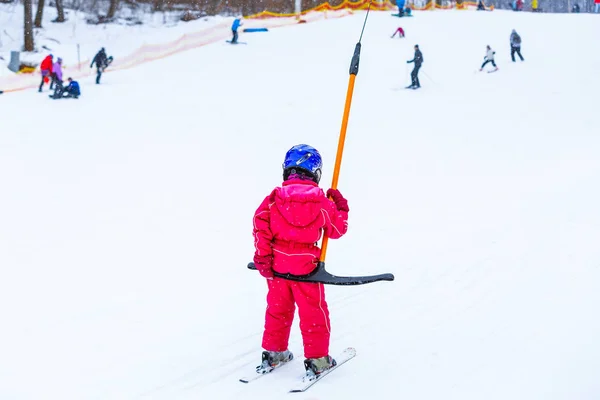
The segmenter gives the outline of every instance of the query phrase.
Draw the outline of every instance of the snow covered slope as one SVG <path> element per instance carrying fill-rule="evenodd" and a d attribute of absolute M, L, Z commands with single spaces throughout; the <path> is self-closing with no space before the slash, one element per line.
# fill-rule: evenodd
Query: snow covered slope
<path fill-rule="evenodd" d="M 289 348 L 297 355 L 293 365 L 247 386 L 237 381 L 259 362 L 266 291 L 264 280 L 244 267 L 252 257 L 251 214 L 281 178 L 280 164 L 287 148 L 304 141 L 320 149 L 325 161 L 324 188 L 330 183 L 348 78 L 348 67 L 365 13 L 351 17 L 244 35 L 247 47 L 219 43 L 125 71 L 106 74 L 101 86 L 82 80 L 82 99 L 54 101 L 32 90 L 0 96 L 0 399 L 280 399 L 303 369 L 301 339 L 296 321 Z M 414 18 L 403 20 L 373 12 L 366 27 L 339 187 L 350 203 L 350 232 L 329 247 L 327 269 L 339 275 L 394 272 L 396 281 L 357 287 L 327 287 L 332 323 L 332 354 L 354 345 L 359 356 L 304 394 L 288 395 L 303 399 L 461 399 L 592 400 L 600 397 L 600 322 L 597 310 L 600 299 L 600 141 L 597 108 L 599 53 L 595 52 L 600 26 L 594 16 L 452 12 L 417 13 Z M 407 63 L 417 42 L 425 55 L 420 91 L 406 91 Z M 510 63 L 508 40 L 513 27 L 522 35 L 525 63 Z M 478 73 L 487 43 L 496 49 L 499 72 Z M 408 32 L 405 40 L 388 38 L 399 24 Z"/>

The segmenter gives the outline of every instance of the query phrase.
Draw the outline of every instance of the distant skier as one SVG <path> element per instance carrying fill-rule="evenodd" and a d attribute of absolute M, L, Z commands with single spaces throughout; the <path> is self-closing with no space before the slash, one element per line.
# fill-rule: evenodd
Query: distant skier
<path fill-rule="evenodd" d="M 486 55 L 483 60 L 485 60 L 480 69 L 480 71 L 483 71 L 484 67 L 489 63 L 491 63 L 494 68 L 495 69 L 489 72 L 497 71 L 498 69 L 495 62 L 495 51 L 493 51 L 489 45 L 486 48 Z"/>
<path fill-rule="evenodd" d="M 318 185 L 321 177 L 322 160 L 318 151 L 310 145 L 301 144 L 293 147 L 286 153 L 283 165 L 283 184 L 272 191 L 264 200 L 254 214 L 254 240 L 255 248 L 254 263 L 261 275 L 267 279 L 268 288 L 265 327 L 262 342 L 262 364 L 257 370 L 289 361 L 294 357 L 287 347 L 296 305 L 298 306 L 305 359 L 304 363 L 307 373 L 319 374 L 336 365 L 336 361 L 329 355 L 330 329 L 329 313 L 322 283 L 292 281 L 274 276 L 273 272 L 305 275 L 315 271 L 321 251 L 316 242 L 325 234 L 331 239 L 338 239 L 346 233 L 349 208 L 347 201 L 338 190 L 329 189 L 326 195 Z"/>
<path fill-rule="evenodd" d="M 96 65 L 97 71 L 96 84 L 99 84 L 102 74 L 108 66 L 112 61 L 114 57 L 107 57 L 107 55 L 104 47 L 102 47 L 98 53 L 94 57 L 90 66 L 91 69 L 95 63 Z"/>
<path fill-rule="evenodd" d="M 397 29 L 391 37 L 392 38 L 394 38 L 397 33 L 399 34 L 399 38 L 405 38 L 405 33 L 402 27 L 398 27 Z"/>
<path fill-rule="evenodd" d="M 578 3 L 576 3 L 573 5 L 572 12 L 575 13 L 580 13 L 580 7 Z"/>
<path fill-rule="evenodd" d="M 49 55 L 45 57 L 40 65 L 40 67 L 42 78 L 39 88 L 38 92 L 42 92 L 43 87 L 44 83 L 48 82 L 52 75 L 53 60 L 53 56 L 54 55 L 50 54 Z"/>
<path fill-rule="evenodd" d="M 482 0 L 479 0 L 477 6 L 477 10 L 480 11 L 484 11 L 486 10 L 485 5 Z"/>
<path fill-rule="evenodd" d="M 514 11 L 522 11 L 523 9 L 524 4 L 523 0 L 517 0 L 515 1 L 514 2 Z"/>
<path fill-rule="evenodd" d="M 415 52 L 414 57 L 412 60 L 407 61 L 407 63 L 414 63 L 415 65 L 413 71 L 411 72 L 411 76 L 412 84 L 406 88 L 412 89 L 416 89 L 420 88 L 420 84 L 418 76 L 418 73 L 422 65 L 423 61 L 423 56 L 420 50 L 418 45 L 415 45 L 414 48 Z"/>
<path fill-rule="evenodd" d="M 232 24 L 232 28 L 231 26 L 233 36 L 231 42 L 231 44 L 236 44 L 238 39 L 238 32 L 237 32 L 240 26 L 244 25 L 243 24 L 241 20 L 243 17 L 241 16 L 237 18 L 236 18 Z"/>
<path fill-rule="evenodd" d="M 521 61 L 525 61 L 521 53 L 521 43 L 522 41 L 520 35 L 513 29 L 510 37 L 511 53 L 511 57 L 513 62 L 515 62 L 515 58 L 514 54 L 516 53 L 520 57 Z"/>

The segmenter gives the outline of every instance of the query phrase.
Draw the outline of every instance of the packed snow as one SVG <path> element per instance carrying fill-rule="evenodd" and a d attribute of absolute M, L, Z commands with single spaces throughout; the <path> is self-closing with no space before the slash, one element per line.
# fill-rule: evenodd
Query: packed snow
<path fill-rule="evenodd" d="M 289 344 L 296 357 L 290 366 L 250 384 L 238 382 L 260 362 L 266 291 L 265 280 L 245 267 L 253 256 L 252 215 L 262 200 L 281 180 L 282 155 L 295 143 L 309 143 L 320 150 L 325 163 L 322 187 L 330 185 L 348 80 L 348 67 L 366 13 L 239 36 L 247 45 L 230 46 L 223 41 L 123 71 L 106 73 L 98 86 L 92 77 L 81 79 L 82 97 L 77 100 L 52 100 L 35 89 L 0 95 L 0 399 L 220 399 L 269 400 L 289 396 L 301 399 L 592 400 L 600 398 L 600 245 L 600 125 L 598 118 L 599 18 L 594 15 L 553 15 L 504 12 L 416 11 L 414 18 L 396 19 L 387 12 L 371 12 L 365 31 L 339 185 L 350 204 L 349 233 L 328 247 L 327 270 L 340 276 L 393 272 L 397 280 L 353 287 L 326 286 L 332 322 L 331 352 L 334 356 L 350 345 L 359 355 L 303 394 L 285 394 L 303 373 L 302 342 L 296 319 Z M 424 54 L 420 91 L 405 90 L 415 43 Z M 513 28 L 522 36 L 524 62 L 510 62 L 508 37 Z M 488 44 L 495 50 L 499 71 L 492 74 L 478 71 Z M 405 39 L 389 38 L 399 25 L 408 33 Z"/>

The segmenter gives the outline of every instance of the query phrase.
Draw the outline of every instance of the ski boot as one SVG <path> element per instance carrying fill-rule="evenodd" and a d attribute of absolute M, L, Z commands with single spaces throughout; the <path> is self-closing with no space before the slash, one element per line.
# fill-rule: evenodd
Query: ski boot
<path fill-rule="evenodd" d="M 262 351 L 262 360 L 261 365 L 257 366 L 256 369 L 257 373 L 266 373 L 271 371 L 275 368 L 279 366 L 279 364 L 288 362 L 293 359 L 293 354 L 288 350 L 280 352 L 270 351 Z"/>
<path fill-rule="evenodd" d="M 305 359 L 304 364 L 307 374 L 308 375 L 312 375 L 317 376 L 329 369 L 337 365 L 336 361 L 329 355 L 319 358 Z"/>

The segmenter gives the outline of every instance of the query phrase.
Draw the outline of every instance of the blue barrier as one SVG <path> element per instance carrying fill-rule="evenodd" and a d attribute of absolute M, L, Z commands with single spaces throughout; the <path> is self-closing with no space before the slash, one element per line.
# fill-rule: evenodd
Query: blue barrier
<path fill-rule="evenodd" d="M 266 28 L 246 28 L 242 31 L 245 32 L 268 32 L 268 29 Z"/>

